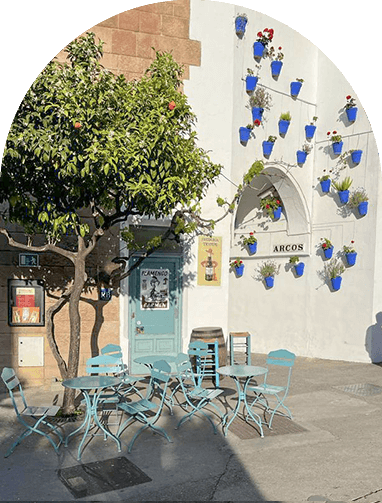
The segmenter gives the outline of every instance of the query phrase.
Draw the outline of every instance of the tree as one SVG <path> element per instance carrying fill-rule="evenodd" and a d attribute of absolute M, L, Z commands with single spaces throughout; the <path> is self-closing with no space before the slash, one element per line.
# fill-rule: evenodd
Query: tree
<path fill-rule="evenodd" d="M 68 63 L 50 62 L 29 89 L 16 114 L 7 139 L 0 176 L 0 203 L 5 203 L 0 230 L 11 246 L 34 252 L 53 252 L 69 259 L 74 267 L 74 278 L 47 314 L 47 337 L 63 379 L 75 377 L 78 373 L 81 326 L 79 306 L 81 295 L 86 285 L 95 283 L 99 278 L 88 278 L 86 262 L 99 241 L 111 227 L 126 221 L 131 216 L 172 217 L 172 225 L 163 235 L 148 242 L 140 261 L 159 247 L 165 238 L 192 229 L 194 224 L 184 220 L 185 212 L 174 210 L 196 205 L 204 196 L 208 187 L 220 173 L 221 166 L 212 163 L 204 150 L 196 145 L 195 119 L 185 95 L 180 92 L 182 69 L 168 53 L 156 53 L 156 58 L 139 81 L 127 81 L 123 75 L 116 76 L 102 67 L 102 41 L 96 42 L 94 33 L 89 33 L 67 45 Z M 69 356 L 65 363 L 56 343 L 53 328 L 54 315 L 69 302 L 70 332 Z M 7 229 L 7 222 L 20 224 L 27 238 L 26 244 L 16 241 Z M 65 389 L 63 408 L 66 414 L 74 410 L 74 390 Z M 122 236 L 133 246 L 131 234 L 127 229 Z M 36 245 L 36 237 L 43 235 L 44 244 Z M 188 215 L 196 215 L 191 207 Z"/>

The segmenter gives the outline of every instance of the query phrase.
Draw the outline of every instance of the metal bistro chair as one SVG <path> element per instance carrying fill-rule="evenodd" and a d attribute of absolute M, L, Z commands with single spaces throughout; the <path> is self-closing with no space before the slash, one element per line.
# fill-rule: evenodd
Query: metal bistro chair
<path fill-rule="evenodd" d="M 145 398 L 137 401 L 129 402 L 120 402 L 116 406 L 129 416 L 120 426 L 117 433 L 118 438 L 132 421 L 138 421 L 144 424 L 134 435 L 128 446 L 128 452 L 130 453 L 134 443 L 137 438 L 145 429 L 149 428 L 165 437 L 170 442 L 172 442 L 165 430 L 155 424 L 159 418 L 163 408 L 168 384 L 170 377 L 171 368 L 169 364 L 163 360 L 153 363 L 151 371 L 151 375 Z M 159 400 L 153 401 L 159 395 Z"/>
<path fill-rule="evenodd" d="M 216 371 L 219 366 L 218 341 L 208 343 L 203 341 L 193 341 L 189 343 L 188 354 L 193 360 L 194 358 L 196 374 L 198 374 L 197 383 L 199 387 L 204 377 L 208 376 L 212 376 L 216 387 L 218 388 L 220 376 Z"/>
<path fill-rule="evenodd" d="M 220 410 L 212 401 L 224 391 L 221 389 L 207 389 L 199 386 L 194 374 L 190 360 L 185 361 L 185 354 L 179 354 L 176 363 L 178 373 L 177 374 L 177 379 L 178 379 L 185 398 L 185 406 L 186 410 L 190 405 L 192 410 L 182 417 L 177 426 L 176 429 L 180 428 L 181 424 L 188 419 L 191 419 L 194 414 L 200 413 L 207 418 L 213 428 L 215 435 L 217 432 L 216 426 L 208 415 L 203 410 L 207 405 L 211 405 L 217 412 L 222 420 L 223 416 Z"/>
<path fill-rule="evenodd" d="M 13 444 L 8 450 L 4 457 L 7 457 L 12 454 L 17 445 L 25 438 L 34 433 L 41 435 L 48 439 L 57 454 L 60 445 L 63 441 L 63 437 L 57 429 L 59 426 L 53 426 L 50 422 L 46 420 L 46 417 L 51 416 L 55 416 L 60 407 L 58 406 L 28 406 L 25 398 L 21 384 L 12 368 L 4 368 L 2 372 L 1 376 L 8 390 L 19 422 L 26 428 Z M 14 393 L 16 387 L 21 395 L 21 400 L 24 408 L 20 413 Z M 49 433 L 53 433 L 57 435 L 59 439 L 59 443 L 55 443 L 53 439 L 49 435 Z M 46 426 L 50 430 L 48 433 L 40 429 L 42 425 Z M 29 424 L 25 417 L 28 417 L 35 422 L 33 424 Z"/>
<path fill-rule="evenodd" d="M 252 391 L 255 393 L 255 398 L 250 406 L 251 410 L 255 404 L 262 404 L 265 408 L 265 412 L 271 413 L 271 415 L 269 423 L 264 423 L 271 429 L 273 419 L 275 414 L 281 415 L 292 419 L 292 415 L 289 409 L 284 403 L 285 400 L 288 394 L 292 371 L 296 355 L 295 354 L 284 349 L 281 349 L 268 353 L 266 361 L 266 365 L 268 369 L 268 373 L 264 377 L 264 382 L 255 386 L 247 386 L 247 392 Z M 269 379 L 272 374 L 271 366 L 274 370 L 276 366 L 287 367 L 288 369 L 286 379 L 286 383 L 283 385 L 275 385 L 269 383 Z M 267 396 L 271 396 L 275 398 L 277 402 L 274 408 L 269 407 Z M 280 412 L 279 409 L 281 406 L 287 413 Z"/>

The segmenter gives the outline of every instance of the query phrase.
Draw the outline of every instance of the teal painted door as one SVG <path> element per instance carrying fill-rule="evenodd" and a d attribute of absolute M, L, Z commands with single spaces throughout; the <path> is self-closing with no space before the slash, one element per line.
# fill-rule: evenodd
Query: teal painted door
<path fill-rule="evenodd" d="M 129 278 L 129 335 L 130 373 L 144 373 L 144 367 L 140 364 L 133 362 L 137 357 L 151 355 L 177 355 L 181 350 L 181 332 L 180 328 L 181 312 L 181 257 L 158 256 L 145 259 L 139 267 L 134 270 Z"/>

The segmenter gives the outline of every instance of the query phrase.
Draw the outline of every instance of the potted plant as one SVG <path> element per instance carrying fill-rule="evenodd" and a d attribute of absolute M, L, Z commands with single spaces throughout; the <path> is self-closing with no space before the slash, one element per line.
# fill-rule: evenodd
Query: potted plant
<path fill-rule="evenodd" d="M 352 155 L 351 156 L 352 161 L 354 164 L 358 164 L 360 163 L 363 151 L 361 150 L 357 150 L 353 149 L 348 152 Z"/>
<path fill-rule="evenodd" d="M 257 240 L 254 235 L 254 231 L 253 231 L 249 233 L 249 237 L 245 237 L 243 234 L 241 237 L 243 245 L 249 246 L 248 247 L 250 254 L 252 254 L 256 253 L 257 249 Z"/>
<path fill-rule="evenodd" d="M 348 95 L 346 98 L 347 102 L 344 107 L 346 112 L 347 116 L 349 122 L 353 122 L 356 120 L 358 109 L 355 103 L 355 99 Z"/>
<path fill-rule="evenodd" d="M 333 246 L 330 240 L 326 238 L 321 238 L 321 246 L 323 250 L 325 258 L 329 260 L 332 256 L 334 247 Z"/>
<path fill-rule="evenodd" d="M 332 289 L 335 290 L 339 290 L 341 286 L 342 279 L 341 275 L 345 270 L 345 266 L 337 259 L 332 259 L 325 267 L 325 271 L 327 276 L 330 280 L 332 285 Z"/>
<path fill-rule="evenodd" d="M 299 150 L 296 152 L 297 158 L 297 163 L 300 164 L 304 164 L 306 160 L 307 156 L 311 151 L 313 147 L 307 143 L 304 143 L 304 144 L 301 150 Z"/>
<path fill-rule="evenodd" d="M 279 123 L 279 133 L 280 135 L 284 135 L 287 133 L 290 123 L 291 119 L 291 115 L 289 111 L 284 113 L 283 112 L 280 116 Z"/>
<path fill-rule="evenodd" d="M 315 115 L 310 123 L 310 124 L 305 126 L 305 131 L 306 139 L 308 140 L 312 139 L 314 135 L 316 130 L 316 126 L 315 124 L 318 119 L 317 115 L 316 117 Z"/>
<path fill-rule="evenodd" d="M 357 253 L 353 245 L 354 245 L 354 240 L 352 240 L 349 246 L 344 245 L 343 247 L 343 251 L 346 258 L 347 263 L 349 266 L 353 266 L 354 265 L 356 261 Z"/>
<path fill-rule="evenodd" d="M 272 99 L 270 94 L 262 87 L 257 88 L 250 98 L 249 102 L 252 109 L 252 115 L 253 121 L 258 120 L 261 122 L 264 110 L 269 110 L 272 105 Z"/>
<path fill-rule="evenodd" d="M 271 42 L 273 38 L 274 34 L 274 30 L 271 28 L 272 29 L 265 28 L 262 33 L 261 31 L 257 33 L 257 39 L 253 46 L 254 56 L 255 58 L 259 58 L 263 57 L 264 52 L 269 42 Z"/>
<path fill-rule="evenodd" d="M 324 193 L 328 193 L 330 190 L 331 181 L 330 176 L 329 174 L 323 174 L 319 179 L 320 184 L 322 192 Z M 322 171 L 325 173 L 326 171 L 327 170 Z"/>
<path fill-rule="evenodd" d="M 304 79 L 296 78 L 296 81 L 291 82 L 290 86 L 291 94 L 292 97 L 297 97 L 301 89 L 302 85 L 302 84 L 304 81 Z"/>
<path fill-rule="evenodd" d="M 269 260 L 264 262 L 260 265 L 259 270 L 260 275 L 263 277 L 266 284 L 266 286 L 270 288 L 274 286 L 274 276 L 278 274 L 279 274 L 280 265 L 277 265 L 275 261 L 271 260 Z"/>
<path fill-rule="evenodd" d="M 246 83 L 246 91 L 249 92 L 253 92 L 256 87 L 259 77 L 254 75 L 254 71 L 252 69 L 248 68 L 247 70 Z"/>
<path fill-rule="evenodd" d="M 274 144 L 277 138 L 274 136 L 269 135 L 268 140 L 262 142 L 263 152 L 264 156 L 269 156 L 271 153 L 273 149 Z"/>
<path fill-rule="evenodd" d="M 241 277 L 243 274 L 244 269 L 244 265 L 242 261 L 238 258 L 231 262 L 230 264 L 231 268 L 235 271 L 236 277 Z"/>
<path fill-rule="evenodd" d="M 293 265 L 297 276 L 302 276 L 304 271 L 305 264 L 302 262 L 300 262 L 300 260 L 298 256 L 293 256 L 289 258 L 289 263 Z"/>
<path fill-rule="evenodd" d="M 368 208 L 368 201 L 369 199 L 367 194 L 364 188 L 359 188 L 352 192 L 350 196 L 349 201 L 349 206 L 352 208 L 357 208 L 360 215 L 363 216 L 367 214 Z"/>
<path fill-rule="evenodd" d="M 242 143 L 246 143 L 249 140 L 251 132 L 253 128 L 253 124 L 249 124 L 245 127 L 240 127 L 239 130 L 240 140 Z"/>
<path fill-rule="evenodd" d="M 346 204 L 349 200 L 349 189 L 352 183 L 352 179 L 348 176 L 347 176 L 340 182 L 334 182 L 333 180 L 333 184 L 334 188 L 338 191 L 339 198 L 342 204 Z"/>
<path fill-rule="evenodd" d="M 343 143 L 341 135 L 338 134 L 337 131 L 333 131 L 333 133 L 330 139 L 332 142 L 332 146 L 334 154 L 337 155 L 341 154 L 343 145 Z M 331 135 L 331 134 L 330 130 L 327 134 L 327 136 Z"/>
<path fill-rule="evenodd" d="M 272 76 L 277 78 L 280 74 L 282 67 L 283 64 L 282 59 L 284 58 L 284 54 L 281 52 L 282 48 L 283 47 L 278 47 L 278 51 L 277 55 L 276 52 L 273 46 L 268 50 L 268 55 L 272 60 L 271 64 L 271 68 Z"/>
<path fill-rule="evenodd" d="M 274 220 L 275 220 L 279 219 L 281 215 L 282 205 L 282 204 L 279 198 L 275 196 L 269 196 L 262 199 L 261 199 L 260 203 L 260 207 L 267 212 L 270 217 Z"/>
<path fill-rule="evenodd" d="M 241 36 L 244 34 L 248 20 L 247 15 L 245 14 L 238 14 L 235 19 L 235 30 L 237 35 Z"/>

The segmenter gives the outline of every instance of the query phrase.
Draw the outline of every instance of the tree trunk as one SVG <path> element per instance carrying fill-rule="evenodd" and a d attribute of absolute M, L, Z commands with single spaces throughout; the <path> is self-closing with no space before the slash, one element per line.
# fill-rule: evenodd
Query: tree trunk
<path fill-rule="evenodd" d="M 66 375 L 67 379 L 77 377 L 78 373 L 80 349 L 81 329 L 81 320 L 79 308 L 80 298 L 82 292 L 87 278 L 85 270 L 86 250 L 83 237 L 78 237 L 78 253 L 74 264 L 75 269 L 73 286 L 69 300 L 70 335 L 69 350 Z M 64 414 L 70 414 L 74 412 L 75 408 L 74 402 L 75 398 L 76 390 L 65 387 L 63 403 L 63 410 Z"/>

